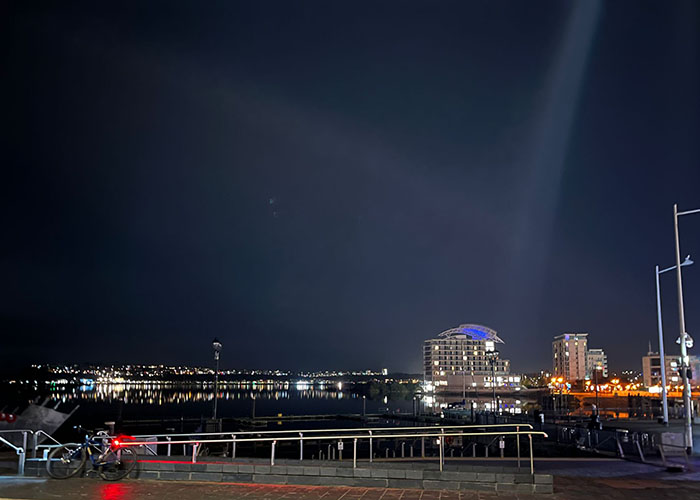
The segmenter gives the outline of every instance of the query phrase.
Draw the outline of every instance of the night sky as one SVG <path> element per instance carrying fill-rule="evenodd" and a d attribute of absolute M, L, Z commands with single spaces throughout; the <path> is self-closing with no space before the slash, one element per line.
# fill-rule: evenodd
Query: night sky
<path fill-rule="evenodd" d="M 683 210 L 700 208 L 700 4 L 693 1 L 483 1 L 301 2 L 30 2 L 0 2 L 2 124 L 0 201 L 2 232 L 0 243 L 0 361 L 4 367 L 39 362 L 135 362 L 211 364 L 211 338 L 222 340 L 224 368 L 364 369 L 420 372 L 422 341 L 460 323 L 482 323 L 497 330 L 515 372 L 551 368 L 551 337 L 566 331 L 589 331 L 591 347 L 605 348 L 612 369 L 639 369 L 649 340 L 657 338 L 653 267 L 674 265 L 673 202 Z M 698 265 L 683 269 L 688 331 L 700 342 L 700 214 L 681 218 L 682 253 L 696 255 Z M 675 276 L 662 275 L 668 353 L 677 352 L 678 318 Z"/>

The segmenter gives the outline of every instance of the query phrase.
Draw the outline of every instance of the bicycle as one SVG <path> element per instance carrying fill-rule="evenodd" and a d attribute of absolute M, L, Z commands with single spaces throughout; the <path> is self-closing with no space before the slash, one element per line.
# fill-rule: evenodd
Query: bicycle
<path fill-rule="evenodd" d="M 49 455 L 47 462 L 47 472 L 54 479 L 66 479 L 74 476 L 84 468 L 89 457 L 93 468 L 103 480 L 114 481 L 124 478 L 134 469 L 138 460 L 135 451 L 129 447 L 121 445 L 125 438 L 119 437 L 112 439 L 103 430 L 92 436 L 86 433 L 84 443 L 75 443 L 65 444 L 55 448 Z M 75 428 L 80 431 L 85 430 L 78 426 Z"/>

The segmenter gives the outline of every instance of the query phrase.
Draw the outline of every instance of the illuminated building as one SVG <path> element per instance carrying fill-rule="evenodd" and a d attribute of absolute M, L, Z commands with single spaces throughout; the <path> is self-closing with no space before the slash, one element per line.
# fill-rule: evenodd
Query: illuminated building
<path fill-rule="evenodd" d="M 607 356 L 603 349 L 598 349 L 594 348 L 592 349 L 588 349 L 586 356 L 586 361 L 587 365 L 586 370 L 586 375 L 590 380 L 595 378 L 594 370 L 598 369 L 598 376 L 608 377 L 608 365 Z"/>
<path fill-rule="evenodd" d="M 553 372 L 555 377 L 562 377 L 566 380 L 571 382 L 585 379 L 587 372 L 587 333 L 566 333 L 555 337 L 552 343 L 553 355 Z"/>
<path fill-rule="evenodd" d="M 452 392 L 457 393 L 474 388 L 494 387 L 492 380 L 495 374 L 495 386 L 507 386 L 520 387 L 520 376 L 510 375 L 510 360 L 498 359 L 496 345 L 504 343 L 491 328 L 479 325 L 459 325 L 461 326 L 440 333 L 437 337 L 425 340 L 423 344 L 424 370 L 424 379 L 427 386 L 438 392 Z"/>
<path fill-rule="evenodd" d="M 642 357 L 642 366 L 643 380 L 644 384 L 647 388 L 661 385 L 661 376 L 660 357 L 659 353 L 650 351 L 646 355 Z M 666 379 L 667 385 L 672 387 L 682 385 L 682 378 L 679 372 L 680 362 L 680 356 L 665 355 Z M 689 376 L 690 382 L 693 387 L 700 385 L 700 358 L 697 356 L 689 356 L 689 361 L 690 371 Z"/>

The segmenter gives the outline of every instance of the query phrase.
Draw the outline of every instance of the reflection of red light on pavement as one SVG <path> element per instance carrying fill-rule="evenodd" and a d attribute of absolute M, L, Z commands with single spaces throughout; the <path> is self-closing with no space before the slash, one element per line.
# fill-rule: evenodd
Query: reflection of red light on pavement
<path fill-rule="evenodd" d="M 99 489 L 99 498 L 103 500 L 120 500 L 125 499 L 131 488 L 119 483 L 108 483 L 106 484 L 102 484 Z"/>

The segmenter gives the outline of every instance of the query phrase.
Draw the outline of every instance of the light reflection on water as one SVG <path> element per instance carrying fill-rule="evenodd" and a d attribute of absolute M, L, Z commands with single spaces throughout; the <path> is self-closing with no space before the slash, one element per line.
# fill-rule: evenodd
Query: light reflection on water
<path fill-rule="evenodd" d="M 182 387 L 174 386 L 170 384 L 135 384 L 109 383 L 55 390 L 51 396 L 52 401 L 71 402 L 89 401 L 106 403 L 121 402 L 128 404 L 147 404 L 152 405 L 175 404 L 214 401 L 214 391 L 202 385 L 189 385 Z M 355 399 L 359 397 L 356 393 L 351 393 L 334 390 L 322 389 L 311 386 L 300 390 L 293 386 L 289 388 L 267 388 L 270 386 L 258 385 L 253 389 L 241 388 L 224 388 L 218 391 L 219 401 L 260 399 L 267 400 L 304 399 Z"/>

